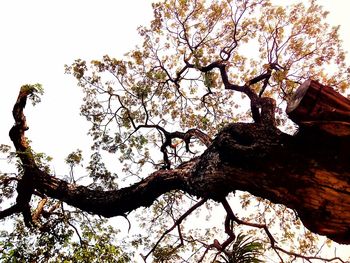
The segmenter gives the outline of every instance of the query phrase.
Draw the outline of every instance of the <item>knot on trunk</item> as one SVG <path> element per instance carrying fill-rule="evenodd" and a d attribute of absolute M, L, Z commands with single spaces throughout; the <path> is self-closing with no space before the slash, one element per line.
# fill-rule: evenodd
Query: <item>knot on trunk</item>
<path fill-rule="evenodd" d="M 253 123 L 234 123 L 226 126 L 218 135 L 214 143 L 219 153 L 221 161 L 226 162 L 235 163 L 243 167 L 247 166 L 251 167 L 252 162 L 258 164 L 264 161 L 269 155 L 271 158 L 271 153 L 280 146 L 281 132 L 273 126 Z"/>

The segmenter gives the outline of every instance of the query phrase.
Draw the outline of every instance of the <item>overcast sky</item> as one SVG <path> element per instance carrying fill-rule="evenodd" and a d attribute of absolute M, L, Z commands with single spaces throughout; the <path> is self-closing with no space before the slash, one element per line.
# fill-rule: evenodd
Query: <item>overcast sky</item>
<path fill-rule="evenodd" d="M 88 60 L 101 58 L 105 54 L 116 57 L 120 57 L 140 42 L 136 31 L 137 25 L 146 24 L 152 18 L 151 0 L 130 0 L 126 1 L 108 0 L 62 0 L 58 1 L 40 0 L 12 0 L 10 1 L 0 1 L 0 74 L 1 78 L 0 87 L 0 143 L 11 144 L 8 136 L 8 132 L 13 123 L 11 111 L 21 85 L 28 83 L 42 83 L 45 90 L 45 94 L 41 103 L 33 109 L 30 105 L 26 110 L 27 119 L 30 129 L 27 133 L 28 137 L 33 141 L 32 145 L 36 151 L 42 151 L 54 157 L 55 161 L 60 161 L 70 152 L 78 148 L 88 147 L 85 136 L 88 125 L 79 114 L 79 110 L 81 94 L 73 77 L 64 74 L 64 64 L 71 64 L 77 57 Z M 350 51 L 350 28 L 347 11 L 350 6 L 350 1 L 334 0 L 320 0 L 321 4 L 331 11 L 329 18 L 330 24 L 340 24 L 345 49 Z M 285 0 L 275 0 L 276 4 L 281 1 Z"/>

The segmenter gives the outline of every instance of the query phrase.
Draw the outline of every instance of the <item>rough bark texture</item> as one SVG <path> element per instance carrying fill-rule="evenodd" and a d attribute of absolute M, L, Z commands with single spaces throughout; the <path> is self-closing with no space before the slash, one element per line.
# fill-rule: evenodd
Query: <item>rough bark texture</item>
<path fill-rule="evenodd" d="M 235 189 L 244 190 L 256 195 L 287 206 L 296 210 L 304 225 L 312 231 L 319 234 L 324 235 L 340 243 L 350 243 L 350 169 L 348 150 L 350 146 L 350 142 L 348 138 L 341 139 L 323 136 L 317 136 L 313 133 L 302 135 L 290 136 L 263 126 L 258 126 L 254 124 L 233 124 L 226 127 L 218 136 L 212 145 L 202 157 L 191 179 L 191 185 L 195 186 L 199 196 L 206 196 L 219 200 L 222 196 Z"/>
<path fill-rule="evenodd" d="M 28 188 L 23 189 L 23 184 L 19 183 L 19 197 L 22 191 L 24 198 L 17 200 L 21 206 L 15 211 L 27 214 L 28 201 L 34 189 L 43 194 L 60 200 L 86 211 L 108 217 L 121 215 L 142 206 L 149 206 L 160 195 L 171 190 L 179 189 L 196 196 L 220 201 L 229 193 L 236 190 L 243 190 L 296 210 L 305 226 L 315 233 L 327 236 L 337 242 L 350 244 L 350 167 L 349 158 L 350 136 L 338 136 L 325 132 L 316 125 L 312 125 L 293 136 L 283 133 L 272 125 L 272 121 L 267 124 L 241 123 L 230 124 L 225 127 L 201 156 L 181 165 L 175 169 L 156 171 L 144 180 L 129 187 L 112 191 L 99 191 L 69 184 L 38 169 L 31 158 L 30 150 L 25 143 L 24 136 L 26 125 L 23 113 L 23 98 L 27 97 L 21 91 L 14 109 L 15 125 L 11 130 L 10 135 L 17 150 L 26 154 L 18 154 L 24 164 L 25 174 L 22 180 L 27 182 Z M 303 99 L 310 99 L 309 94 L 307 90 L 301 97 L 301 102 L 293 108 L 289 107 L 289 113 L 296 120 L 305 115 L 305 111 L 298 112 L 304 106 Z M 345 112 L 350 106 L 350 102 L 343 97 L 341 101 Z M 349 124 L 347 118 L 340 121 Z M 333 117 L 326 120 L 331 122 Z"/>
<path fill-rule="evenodd" d="M 322 130 L 335 136 L 350 136 L 350 107 L 349 100 L 338 93 L 330 87 L 321 84 L 315 81 L 309 80 L 303 83 L 295 93 L 286 110 L 290 118 L 301 127 L 317 127 Z"/>

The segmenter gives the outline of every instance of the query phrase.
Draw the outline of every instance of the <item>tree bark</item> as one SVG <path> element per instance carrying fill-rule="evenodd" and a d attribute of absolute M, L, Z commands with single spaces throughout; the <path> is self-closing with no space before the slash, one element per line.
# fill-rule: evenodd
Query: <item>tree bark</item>
<path fill-rule="evenodd" d="M 326 133 L 319 131 L 302 131 L 293 136 L 283 133 L 272 125 L 249 123 L 234 123 L 226 126 L 216 137 L 212 143 L 202 155 L 189 161 L 172 170 L 160 170 L 153 173 L 144 180 L 125 188 L 111 191 L 105 191 L 93 190 L 86 187 L 73 185 L 48 174 L 40 170 L 30 162 L 31 154 L 19 154 L 20 158 L 31 164 L 23 167 L 27 175 L 26 180 L 31 180 L 31 185 L 28 191 L 32 193 L 34 189 L 44 195 L 61 200 L 82 210 L 108 217 L 123 215 L 142 206 L 150 206 L 157 197 L 172 190 L 182 190 L 193 196 L 221 201 L 229 193 L 236 190 L 243 190 L 260 197 L 268 199 L 275 203 L 283 204 L 290 208 L 295 209 L 305 226 L 315 233 L 324 235 L 339 243 L 350 244 L 350 167 L 349 158 L 350 136 L 335 136 L 331 133 Z M 26 151 L 31 149 L 22 144 L 25 129 L 22 127 L 26 122 L 17 122 L 11 130 L 11 137 L 16 147 Z M 298 116 L 294 120 L 302 119 L 303 113 L 297 113 L 305 106 L 302 99 L 288 114 Z M 23 121 L 23 107 L 14 118 Z M 307 89 L 301 98 L 310 96 Z M 347 118 L 340 121 L 346 122 Z"/>
<path fill-rule="evenodd" d="M 284 134 L 277 130 L 272 130 L 266 127 L 253 124 L 230 124 L 217 137 L 213 144 L 202 157 L 194 173 L 190 179 L 194 191 L 200 196 L 210 195 L 208 197 L 218 200 L 228 193 L 236 189 L 247 191 L 254 195 L 268 199 L 275 203 L 279 203 L 296 210 L 304 225 L 311 231 L 328 237 L 340 243 L 350 244 L 350 167 L 348 150 L 350 146 L 350 140 L 321 136 L 314 136 L 314 134 L 299 134 L 295 136 Z"/>
<path fill-rule="evenodd" d="M 350 136 L 350 101 L 330 87 L 321 84 L 312 80 L 307 80 L 301 85 L 290 100 L 286 111 L 290 118 L 302 128 L 318 127 L 321 130 L 335 136 Z"/>

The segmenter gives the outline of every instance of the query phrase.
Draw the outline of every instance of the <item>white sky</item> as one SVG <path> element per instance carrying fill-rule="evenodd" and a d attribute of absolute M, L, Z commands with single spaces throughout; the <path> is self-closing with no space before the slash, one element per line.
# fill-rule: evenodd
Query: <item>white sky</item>
<path fill-rule="evenodd" d="M 136 30 L 139 25 L 147 24 L 153 15 L 150 0 L 130 0 L 126 1 L 106 0 L 62 0 L 58 1 L 36 0 L 0 1 L 0 74 L 1 78 L 0 87 L 0 143 L 12 145 L 7 133 L 13 124 L 11 111 L 18 94 L 20 86 L 27 83 L 42 83 L 45 90 L 42 102 L 34 108 L 28 105 L 25 112 L 30 129 L 26 134 L 32 140 L 35 151 L 47 153 L 60 163 L 67 154 L 78 148 L 84 149 L 88 147 L 85 136 L 88 126 L 84 119 L 79 116 L 79 112 L 81 93 L 73 77 L 64 73 L 64 64 L 71 64 L 77 57 L 88 60 L 99 59 L 106 54 L 113 56 L 120 57 L 140 42 Z"/>
<path fill-rule="evenodd" d="M 77 57 L 88 60 L 98 59 L 107 53 L 111 56 L 120 57 L 140 42 L 136 30 L 138 25 L 147 24 L 152 17 L 151 0 L 130 0 L 126 1 L 108 0 L 50 0 L 13 0 L 9 1 L 0 1 L 0 123 L 0 143 L 12 145 L 7 133 L 13 124 L 11 111 L 21 85 L 29 83 L 42 83 L 45 90 L 42 102 L 34 108 L 30 106 L 25 109 L 30 130 L 26 133 L 33 142 L 34 151 L 44 152 L 52 156 L 59 164 L 68 153 L 78 148 L 87 149 L 88 145 L 85 136 L 88 125 L 79 114 L 81 94 L 73 77 L 64 73 L 64 64 L 71 64 Z M 345 49 L 350 50 L 350 26 L 347 20 L 350 2 L 339 0 L 320 0 L 321 4 L 331 11 L 330 20 L 331 24 L 340 24 Z M 285 3 L 285 0 L 274 0 L 277 2 Z"/>
<path fill-rule="evenodd" d="M 78 148 L 83 149 L 88 149 L 86 134 L 88 126 L 83 118 L 79 116 L 79 111 L 81 94 L 72 76 L 64 74 L 64 64 L 70 64 L 78 57 L 86 60 L 99 59 L 107 53 L 111 56 L 120 57 L 140 42 L 136 30 L 138 25 L 147 24 L 152 16 L 151 0 L 50 0 L 2 0 L 0 6 L 0 143 L 12 145 L 7 134 L 13 123 L 11 111 L 21 85 L 29 83 L 42 83 L 45 90 L 43 101 L 34 108 L 29 104 L 26 110 L 27 119 L 30 130 L 26 133 L 32 142 L 33 150 L 44 152 L 54 157 L 55 169 L 62 171 L 60 167 L 68 153 Z M 338 0 L 319 0 L 330 12 L 329 18 L 330 24 L 341 25 L 341 36 L 344 41 L 344 49 L 350 51 L 350 24 L 348 11 L 350 7 L 350 1 Z M 0 170 L 4 171 L 4 163 L 0 161 Z M 277 2 L 285 3 L 285 0 L 274 0 Z"/>

